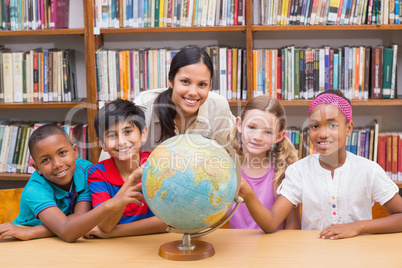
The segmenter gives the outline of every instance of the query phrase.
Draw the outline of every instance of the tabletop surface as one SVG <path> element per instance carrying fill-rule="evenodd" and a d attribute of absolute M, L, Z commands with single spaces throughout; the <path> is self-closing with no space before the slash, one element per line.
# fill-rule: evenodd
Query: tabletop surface
<path fill-rule="evenodd" d="M 174 261 L 161 258 L 158 254 L 159 247 L 164 243 L 182 239 L 182 235 L 173 233 L 109 239 L 80 239 L 74 243 L 67 243 L 56 237 L 26 241 L 21 241 L 10 238 L 0 241 L 0 267 L 7 267 L 135 267 L 206 267 L 268 267 L 388 267 L 402 267 L 402 233 L 373 235 L 361 235 L 351 238 L 339 240 L 325 240 L 317 238 L 319 231 L 301 231 L 285 230 L 270 234 L 265 234 L 260 230 L 246 230 L 220 229 L 199 239 L 211 243 L 215 249 L 215 255 L 207 259 L 194 261 Z"/>

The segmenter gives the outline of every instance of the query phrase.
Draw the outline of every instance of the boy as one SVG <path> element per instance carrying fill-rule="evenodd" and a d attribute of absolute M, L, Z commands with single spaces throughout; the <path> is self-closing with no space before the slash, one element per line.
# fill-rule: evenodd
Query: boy
<path fill-rule="evenodd" d="M 72 145 L 66 132 L 60 127 L 54 124 L 49 124 L 40 127 L 33 132 L 29 140 L 29 149 L 34 161 L 33 165 L 36 171 L 32 175 L 24 189 L 21 196 L 20 212 L 13 224 L 7 223 L 0 225 L 0 240 L 8 236 L 24 240 L 47 237 L 56 235 L 68 242 L 73 242 L 89 231 L 108 215 L 132 202 L 140 203 L 136 198 L 143 198 L 140 192 L 141 186 L 132 187 L 118 197 L 111 200 L 96 208 L 91 211 L 91 198 L 86 179 L 87 172 L 91 164 L 88 160 L 78 159 L 78 152 L 76 144 Z M 131 176 L 141 178 L 141 173 L 136 173 Z M 29 226 L 31 227 L 25 228 L 18 225 Z"/>
<path fill-rule="evenodd" d="M 130 175 L 136 170 L 142 171 L 143 167 L 141 165 L 145 163 L 150 153 L 148 152 L 140 152 L 141 143 L 146 142 L 147 132 L 147 127 L 145 124 L 145 115 L 143 110 L 130 101 L 119 99 L 110 103 L 101 109 L 96 116 L 95 121 L 95 128 L 99 144 L 104 151 L 109 153 L 111 157 L 92 166 L 88 175 L 88 181 L 92 196 L 93 207 L 96 207 L 113 197 L 119 195 L 128 187 L 133 186 L 137 183 Z M 129 204 L 125 207 L 111 214 L 99 223 L 97 227 L 86 236 L 91 237 L 95 236 L 104 238 L 109 237 L 137 235 L 164 232 L 166 228 L 166 224 L 159 220 L 150 210 L 145 202 L 141 200 L 141 205 L 135 204 Z"/>

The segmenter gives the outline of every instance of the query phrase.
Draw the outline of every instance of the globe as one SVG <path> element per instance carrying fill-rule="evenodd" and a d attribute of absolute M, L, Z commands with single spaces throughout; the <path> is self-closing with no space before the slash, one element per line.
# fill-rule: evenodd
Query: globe
<path fill-rule="evenodd" d="M 223 218 L 231 207 L 237 193 L 237 176 L 235 164 L 227 151 L 215 141 L 196 134 L 185 134 L 172 137 L 159 145 L 153 150 L 145 164 L 142 179 L 144 198 L 152 212 L 161 220 L 170 226 L 178 229 L 185 233 L 194 233 L 212 226 Z"/>

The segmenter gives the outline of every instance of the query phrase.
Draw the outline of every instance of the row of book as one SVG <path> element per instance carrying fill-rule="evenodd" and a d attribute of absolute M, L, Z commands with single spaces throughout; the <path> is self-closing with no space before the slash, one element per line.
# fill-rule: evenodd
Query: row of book
<path fill-rule="evenodd" d="M 168 86 L 168 75 L 171 61 L 178 51 L 164 48 L 156 49 L 122 50 L 109 50 L 102 48 L 96 52 L 98 95 L 100 101 L 109 101 L 118 98 L 133 100 L 139 93 L 150 89 L 165 88 Z M 212 91 L 222 95 L 228 99 L 247 99 L 246 80 L 246 54 L 244 49 L 213 46 L 205 48 L 212 60 L 214 66 L 214 70 L 212 86 Z"/>
<path fill-rule="evenodd" d="M 98 93 L 98 100 L 105 101 L 113 100 L 117 98 L 132 100 L 141 92 L 151 89 L 167 87 L 167 78 L 171 60 L 177 52 L 177 50 L 161 49 L 155 49 L 149 50 L 145 49 L 135 50 L 108 50 L 101 48 L 96 53 L 96 62 Z"/>
<path fill-rule="evenodd" d="M 351 135 L 347 137 L 346 146 L 346 150 L 354 154 L 361 156 L 378 163 L 386 172 L 391 179 L 395 181 L 402 181 L 402 132 L 379 132 L 378 124 L 374 122 L 374 126 L 365 128 L 357 128 L 353 130 Z M 315 154 L 316 152 L 310 140 L 308 129 L 300 130 L 302 129 L 294 127 L 287 130 L 286 134 L 293 144 L 298 152 L 299 160 L 311 154 Z"/>
<path fill-rule="evenodd" d="M 245 25 L 245 6 L 246 0 L 123 0 L 95 0 L 95 10 L 94 14 L 95 20 L 95 26 L 99 28 L 115 28 L 132 27 L 136 28 L 159 27 L 185 27 L 208 26 L 222 26 Z"/>
<path fill-rule="evenodd" d="M 30 157 L 28 146 L 29 137 L 35 129 L 47 123 L 17 122 L 11 122 L 8 120 L 0 120 L 0 173 L 33 173 L 34 169 L 31 164 L 33 160 Z M 88 155 L 87 124 L 60 124 L 70 136 L 71 141 L 77 144 L 79 156 L 84 159 L 88 159 Z"/>
<path fill-rule="evenodd" d="M 0 24 L 2 30 L 22 30 L 51 29 L 68 28 L 69 22 L 69 0 L 2 0 L 0 3 Z"/>
<path fill-rule="evenodd" d="M 401 24 L 400 17 L 402 10 L 402 5 L 400 5 L 399 0 L 306 0 L 262 0 L 260 1 L 253 1 L 253 24 L 264 25 L 350 25 L 373 24 Z"/>
<path fill-rule="evenodd" d="M 267 95 L 273 98 L 289 100 L 298 99 L 312 99 L 319 93 L 328 89 L 339 89 L 350 99 L 387 98 L 396 98 L 396 71 L 398 46 L 393 44 L 391 48 L 382 46 L 370 47 L 365 46 L 334 48 L 327 46 L 320 48 L 300 48 L 291 46 L 280 49 L 259 49 L 253 50 L 253 68 L 254 96 Z"/>
<path fill-rule="evenodd" d="M 75 66 L 75 54 L 74 50 L 68 49 L 64 50 L 54 49 L 35 49 L 24 52 L 13 52 L 9 49 L 2 47 L 0 50 L 0 102 L 9 103 L 20 103 L 24 102 L 33 103 L 55 101 L 64 101 L 69 102 L 77 98 L 77 94 Z"/>

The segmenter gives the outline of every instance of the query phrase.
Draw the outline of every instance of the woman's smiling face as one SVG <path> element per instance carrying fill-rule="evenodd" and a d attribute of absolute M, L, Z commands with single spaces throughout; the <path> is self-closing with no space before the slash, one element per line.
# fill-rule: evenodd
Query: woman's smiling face
<path fill-rule="evenodd" d="M 178 108 L 178 112 L 183 114 L 179 116 L 184 116 L 185 118 L 189 118 L 193 116 L 196 116 L 200 107 L 206 100 L 212 85 L 211 73 L 207 66 L 204 63 L 201 62 L 181 67 L 174 78 L 174 81 L 169 81 L 169 86 L 173 89 L 172 98 L 173 103 Z"/>

